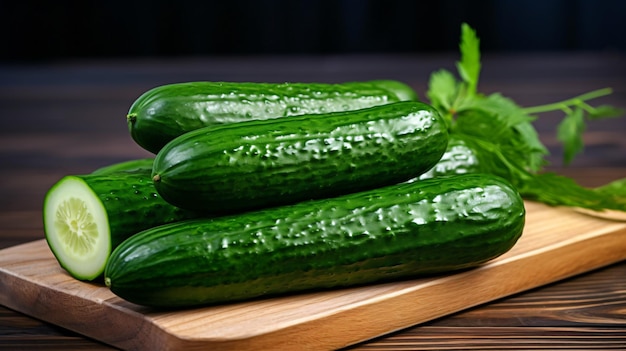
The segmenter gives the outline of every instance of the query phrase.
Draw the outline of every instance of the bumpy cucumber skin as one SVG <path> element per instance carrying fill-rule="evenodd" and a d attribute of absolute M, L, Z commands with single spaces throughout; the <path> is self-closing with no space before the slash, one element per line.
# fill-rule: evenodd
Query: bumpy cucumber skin
<path fill-rule="evenodd" d="M 447 147 L 447 132 L 444 121 L 432 106 L 417 102 L 400 102 L 359 110 L 293 117 L 287 119 L 245 122 L 218 127 L 205 128 L 186 133 L 167 144 L 155 157 L 153 172 L 156 190 L 167 201 L 179 207 L 215 214 L 233 213 L 248 210 L 281 205 L 317 198 L 324 198 L 405 181 L 431 168 L 441 157 Z"/>
<path fill-rule="evenodd" d="M 353 82 L 338 84 L 308 83 L 252 83 L 220 82 L 190 82 L 165 85 L 154 88 L 144 93 L 131 105 L 127 117 L 130 134 L 137 144 L 147 150 L 156 154 L 166 143 L 178 136 L 190 131 L 204 127 L 253 120 L 276 118 L 297 115 L 358 109 L 400 101 L 417 101 L 417 96 L 411 88 L 401 82 L 388 80 Z"/>
<path fill-rule="evenodd" d="M 432 168 L 411 180 L 414 181 L 439 177 L 471 173 L 479 173 L 483 172 L 483 164 L 471 143 L 453 134 L 449 134 L 448 145 L 446 150 L 438 162 Z"/>
<path fill-rule="evenodd" d="M 452 132 L 448 136 L 448 146 L 444 154 L 435 166 L 428 171 L 420 175 L 417 179 L 424 179 L 470 173 L 486 173 L 495 175 L 503 178 L 510 182 L 525 196 L 520 184 L 517 183 L 518 180 L 512 177 L 507 167 L 498 156 L 481 146 L 474 137 Z"/>
<path fill-rule="evenodd" d="M 471 174 L 400 184 L 325 200 L 315 200 L 236 215 L 181 222 L 147 230 L 128 239 L 112 253 L 105 270 L 105 282 L 115 294 L 136 304 L 160 307 L 181 307 L 229 302 L 302 291 L 343 287 L 460 270 L 475 267 L 508 251 L 522 234 L 525 218 L 524 202 L 514 188 L 502 178 L 481 174 Z"/>
<path fill-rule="evenodd" d="M 98 197 L 107 212 L 111 238 L 111 244 L 113 248 L 129 237 L 138 232 L 158 225 L 199 217 L 199 213 L 178 208 L 165 201 L 155 190 L 151 177 L 151 169 L 140 169 L 135 171 L 117 172 L 111 174 L 101 175 L 95 174 L 74 176 L 82 179 Z"/>
<path fill-rule="evenodd" d="M 145 158 L 141 159 L 135 159 L 112 164 L 110 165 L 104 166 L 93 171 L 90 175 L 102 175 L 115 173 L 120 172 L 138 171 L 143 170 L 147 170 L 151 171 L 153 166 L 154 158 Z"/>

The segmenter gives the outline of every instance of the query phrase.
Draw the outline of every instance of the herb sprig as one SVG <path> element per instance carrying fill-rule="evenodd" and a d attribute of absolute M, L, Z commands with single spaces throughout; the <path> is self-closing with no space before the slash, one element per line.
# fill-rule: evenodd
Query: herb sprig
<path fill-rule="evenodd" d="M 554 111 L 563 111 L 564 117 L 557 126 L 557 138 L 563 145 L 563 161 L 567 166 L 584 149 L 583 136 L 587 121 L 604 118 L 618 117 L 624 114 L 623 110 L 608 105 L 592 106 L 587 101 L 613 93 L 610 88 L 600 89 L 562 101 L 533 107 L 523 107 L 499 93 L 484 95 L 477 90 L 481 68 L 480 41 L 475 31 L 468 24 L 463 23 L 461 29 L 460 53 L 461 57 L 456 66 L 460 80 L 447 70 L 439 70 L 432 73 L 427 93 L 430 104 L 438 110 L 447 122 L 451 136 L 456 136 L 468 141 L 483 155 L 489 155 L 488 171 L 506 178 L 514 184 L 522 196 L 552 205 L 580 207 L 595 210 L 609 209 L 626 211 L 626 199 L 618 193 L 626 194 L 626 180 L 613 182 L 609 193 L 606 188 L 592 189 L 581 186 L 572 179 L 544 171 L 547 161 L 548 150 L 541 141 L 532 123 L 537 119 L 538 114 Z"/>

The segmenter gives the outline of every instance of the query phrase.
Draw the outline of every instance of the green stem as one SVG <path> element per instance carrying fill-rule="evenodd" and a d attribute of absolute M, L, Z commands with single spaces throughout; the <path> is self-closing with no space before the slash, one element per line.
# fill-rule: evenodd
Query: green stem
<path fill-rule="evenodd" d="M 569 99 L 554 103 L 524 108 L 523 107 L 523 111 L 528 114 L 532 114 L 560 110 L 562 110 L 567 107 L 578 103 L 582 101 L 590 100 L 596 98 L 612 94 L 612 88 L 603 88 L 580 95 Z"/>

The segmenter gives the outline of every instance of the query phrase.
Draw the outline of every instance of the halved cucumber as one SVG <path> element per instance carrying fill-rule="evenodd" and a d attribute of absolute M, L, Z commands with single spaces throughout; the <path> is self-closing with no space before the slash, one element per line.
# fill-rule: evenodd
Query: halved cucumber
<path fill-rule="evenodd" d="M 102 275 L 106 262 L 112 250 L 124 240 L 138 232 L 159 225 L 196 217 L 195 213 L 178 208 L 168 203 L 157 194 L 151 179 L 151 170 L 146 166 L 138 169 L 122 172 L 115 172 L 106 174 L 70 175 L 64 177 L 52 186 L 45 197 L 43 215 L 45 235 L 50 248 L 61 266 L 72 276 L 81 280 L 94 280 Z"/>
<path fill-rule="evenodd" d="M 107 211 L 97 195 L 82 178 L 74 176 L 67 176 L 52 187 L 46 197 L 44 205 L 44 228 L 49 246 L 62 267 L 68 271 L 74 277 L 85 280 L 92 280 L 101 274 L 112 249 L 109 222 Z"/>

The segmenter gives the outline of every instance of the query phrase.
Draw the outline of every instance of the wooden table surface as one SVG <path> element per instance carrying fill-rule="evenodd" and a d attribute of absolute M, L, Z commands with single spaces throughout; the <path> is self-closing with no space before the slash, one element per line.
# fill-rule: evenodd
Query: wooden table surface
<path fill-rule="evenodd" d="M 149 155 L 131 141 L 126 128 L 125 114 L 134 99 L 148 88 L 167 83 L 196 80 L 227 81 L 309 81 L 332 82 L 386 78 L 402 80 L 424 95 L 430 73 L 439 68 L 453 69 L 457 55 L 403 55 L 187 58 L 17 63 L 0 63 L 0 163 L 3 175 L 0 189 L 0 249 L 43 238 L 41 211 L 43 197 L 48 188 L 65 174 L 81 174 L 111 163 Z M 512 349 L 516 350 L 557 349 L 625 350 L 626 343 L 626 261 L 608 267 L 500 300 L 350 347 L 354 350 L 373 350 Z M 478 89 L 485 93 L 500 92 L 525 106 L 554 102 L 596 89 L 612 86 L 614 94 L 591 103 L 607 103 L 626 109 L 626 54 L 602 53 L 532 54 L 500 55 L 485 53 L 483 59 L 483 71 Z M 585 136 L 586 152 L 569 167 L 561 167 L 561 152 L 555 137 L 555 125 L 561 116 L 558 112 L 542 115 L 535 125 L 551 153 L 551 169 L 572 177 L 587 186 L 594 186 L 626 176 L 626 118 L 590 122 Z M 0 306 L 0 350 L 48 349 L 52 350 L 111 349 L 110 346 Z"/>

